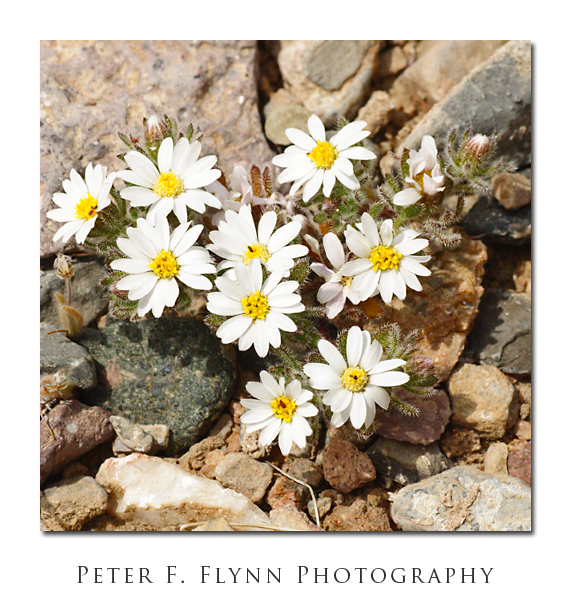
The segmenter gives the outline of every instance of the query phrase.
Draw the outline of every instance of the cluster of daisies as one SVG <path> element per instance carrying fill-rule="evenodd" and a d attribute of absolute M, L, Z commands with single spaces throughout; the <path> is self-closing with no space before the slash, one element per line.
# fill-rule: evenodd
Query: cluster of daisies
<path fill-rule="evenodd" d="M 285 131 L 292 144 L 272 162 L 283 169 L 277 179 L 281 183 L 292 182 L 288 200 L 278 194 L 268 198 L 256 197 L 243 167 L 236 167 L 227 189 L 221 182 L 214 155 L 200 157 L 201 143 L 183 138 L 164 137 L 157 151 L 156 163 L 139 151 L 131 151 L 123 157 L 129 169 L 107 174 L 105 166 L 87 166 L 84 180 L 74 169 L 63 183 L 64 192 L 52 196 L 57 207 L 46 215 L 64 224 L 53 237 L 66 243 L 72 236 L 82 245 L 100 214 L 111 203 L 109 196 L 114 179 L 119 178 L 128 184 L 119 194 L 134 207 L 149 208 L 115 243 L 125 257 L 112 260 L 109 267 L 124 274 L 115 286 L 137 304 L 137 314 L 159 317 L 178 300 L 181 283 L 195 290 L 207 291 L 207 310 L 226 319 L 215 331 L 223 344 L 236 343 L 240 351 L 253 347 L 261 358 L 281 346 L 281 332 L 292 333 L 298 329 L 290 314 L 304 312 L 298 283 L 289 277 L 297 260 L 310 254 L 301 237 L 311 245 L 317 241 L 301 235 L 303 220 L 291 215 L 291 199 L 301 188 L 303 201 L 308 202 L 321 190 L 328 198 L 337 181 L 352 191 L 360 187 L 352 161 L 373 159 L 376 155 L 358 144 L 369 135 L 362 120 L 348 124 L 327 141 L 323 122 L 316 116 L 310 116 L 307 133 L 293 128 Z M 412 229 L 396 230 L 390 219 L 377 222 L 366 212 L 359 222 L 344 231 L 345 247 L 337 235 L 329 232 L 322 238 L 325 259 L 313 245 L 311 270 L 324 280 L 316 296 L 329 318 L 335 318 L 343 309 L 347 298 L 354 305 L 378 294 L 388 304 L 394 296 L 404 300 L 407 288 L 422 290 L 418 277 L 431 274 L 424 265 L 430 257 L 420 253 L 429 243 Z M 405 384 L 410 377 L 400 369 L 406 364 L 402 359 L 382 360 L 382 346 L 356 325 L 348 331 L 345 354 L 329 341 L 319 340 L 318 349 L 326 363 L 307 363 L 302 370 L 312 389 L 324 392 L 322 401 L 332 412 L 331 426 L 338 427 L 349 421 L 356 429 L 371 426 L 377 405 L 387 410 L 391 398 L 385 388 Z M 306 418 L 317 415 L 313 392 L 302 388 L 299 379 L 287 383 L 263 371 L 258 382 L 250 382 L 246 388 L 253 398 L 242 400 L 247 410 L 241 419 L 251 431 L 261 429 L 259 444 L 267 445 L 277 438 L 282 454 L 289 454 L 293 441 L 302 449 L 312 431 Z M 394 203 L 401 208 L 415 203 L 424 195 L 444 189 L 433 138 L 425 136 L 420 151 L 410 153 L 407 188 L 397 194 Z M 206 223 L 189 221 L 188 208 L 198 220 L 209 214 L 207 241 L 203 231 Z M 167 218 L 172 212 L 178 222 L 173 230 Z"/>

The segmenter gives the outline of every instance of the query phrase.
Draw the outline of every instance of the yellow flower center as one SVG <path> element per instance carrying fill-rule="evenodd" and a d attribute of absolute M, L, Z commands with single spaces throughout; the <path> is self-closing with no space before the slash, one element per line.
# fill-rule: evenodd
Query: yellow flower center
<path fill-rule="evenodd" d="M 255 320 L 259 319 L 263 320 L 270 308 L 269 307 L 267 297 L 263 295 L 258 291 L 257 292 L 241 300 L 244 312 L 248 316 Z"/>
<path fill-rule="evenodd" d="M 181 194 L 184 189 L 183 183 L 180 178 L 171 172 L 166 173 L 161 173 L 159 177 L 156 181 L 153 188 L 154 192 L 161 197 L 175 197 Z"/>
<path fill-rule="evenodd" d="M 394 269 L 398 269 L 400 259 L 403 256 L 392 247 L 378 246 L 376 248 L 372 249 L 369 258 L 373 265 L 373 268 L 375 272 L 379 270 L 384 271 L 390 268 Z"/>
<path fill-rule="evenodd" d="M 290 422 L 293 417 L 297 407 L 295 402 L 289 398 L 283 395 L 273 400 L 270 404 L 276 417 L 286 422 Z"/>
<path fill-rule="evenodd" d="M 315 164 L 319 169 L 330 169 L 333 165 L 338 156 L 336 148 L 328 142 L 323 142 L 319 141 L 316 147 L 314 147 L 310 153 L 306 154 Z"/>
<path fill-rule="evenodd" d="M 353 280 L 354 276 L 343 276 L 340 282 L 343 287 L 350 288 Z"/>
<path fill-rule="evenodd" d="M 154 259 L 149 265 L 153 272 L 161 278 L 164 279 L 168 279 L 174 277 L 179 272 L 179 266 L 175 257 L 170 251 L 167 252 L 163 249 Z"/>
<path fill-rule="evenodd" d="M 96 215 L 98 207 L 98 200 L 94 198 L 88 193 L 87 197 L 80 200 L 76 207 L 76 217 L 85 221 L 88 221 Z"/>
<path fill-rule="evenodd" d="M 252 259 L 257 258 L 263 261 L 263 262 L 267 262 L 270 257 L 270 254 L 267 249 L 265 245 L 257 243 L 247 246 L 246 251 L 244 255 L 244 262 L 247 266 Z"/>
<path fill-rule="evenodd" d="M 368 381 L 368 375 L 361 367 L 350 367 L 345 370 L 342 375 L 342 385 L 348 390 L 352 392 L 362 392 Z"/>

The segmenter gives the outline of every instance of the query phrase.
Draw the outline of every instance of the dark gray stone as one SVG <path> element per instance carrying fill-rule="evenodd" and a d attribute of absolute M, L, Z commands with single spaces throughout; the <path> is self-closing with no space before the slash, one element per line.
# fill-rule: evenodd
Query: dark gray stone
<path fill-rule="evenodd" d="M 468 350 L 472 351 L 473 358 L 480 363 L 494 365 L 505 373 L 519 375 L 526 375 L 531 373 L 532 364 L 531 307 L 531 298 L 529 294 L 505 290 L 488 289 L 482 297 L 479 309 L 479 313 L 475 320 L 474 327 L 468 339 Z"/>
<path fill-rule="evenodd" d="M 496 51 L 490 58 L 451 90 L 445 99 L 434 106 L 422 119 L 402 144 L 401 148 L 418 150 L 423 136 L 428 134 L 433 136 L 440 151 L 444 148 L 449 130 L 456 127 L 462 130 L 471 127 L 473 131 L 489 135 L 494 133 L 498 136 L 497 147 L 497 158 L 520 167 L 531 165 L 531 104 L 532 100 L 531 77 L 531 45 L 529 41 L 515 41 L 509 42 Z"/>
<path fill-rule="evenodd" d="M 387 439 L 380 437 L 366 451 L 376 469 L 378 475 L 383 475 L 400 484 L 405 485 L 417 482 L 450 468 L 453 464 L 441 451 L 436 443 L 425 446 L 413 444 L 407 442 Z"/>
<path fill-rule="evenodd" d="M 103 329 L 85 329 L 78 341 L 87 348 L 95 362 L 99 378 L 99 386 L 84 395 L 85 402 L 99 405 L 138 424 L 164 424 L 171 430 L 171 436 L 167 452 L 170 456 L 182 454 L 191 445 L 199 440 L 230 399 L 236 382 L 236 368 L 235 353 L 232 346 L 223 346 L 204 323 L 192 318 L 163 317 L 159 319 L 146 319 L 137 323 L 114 321 Z"/>
<path fill-rule="evenodd" d="M 528 244 L 531 239 L 531 223 L 532 219 L 531 206 L 527 205 L 515 210 L 507 210 L 494 197 L 480 196 L 463 220 L 463 226 L 466 233 L 473 238 L 480 239 L 487 244 L 498 244 L 521 245 Z"/>
<path fill-rule="evenodd" d="M 392 497 L 392 518 L 403 531 L 531 531 L 531 488 L 520 479 L 504 475 L 496 476 L 487 475 L 472 467 L 459 466 L 418 483 L 404 487 Z"/>
<path fill-rule="evenodd" d="M 40 323 L 40 376 L 57 373 L 60 369 L 65 371 L 68 382 L 81 389 L 88 389 L 94 387 L 97 381 L 94 364 L 89 354 L 85 348 L 67 338 L 65 334 L 61 332 L 49 333 L 60 328 L 46 323 Z"/>

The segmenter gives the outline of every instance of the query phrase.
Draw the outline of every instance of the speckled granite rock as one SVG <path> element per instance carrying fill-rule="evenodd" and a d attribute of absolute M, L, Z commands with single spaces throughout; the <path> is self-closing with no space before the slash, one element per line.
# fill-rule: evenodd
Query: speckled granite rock
<path fill-rule="evenodd" d="M 506 476 L 489 476 L 472 467 L 459 466 L 418 483 L 404 487 L 392 497 L 392 517 L 399 527 L 406 531 L 531 531 L 531 491 L 529 486 L 517 478 Z"/>
<path fill-rule="evenodd" d="M 41 42 L 40 107 L 41 148 L 40 153 L 41 237 L 40 252 L 43 257 L 55 252 L 62 246 L 51 242 L 58 223 L 45 218 L 45 212 L 54 206 L 50 199 L 73 168 L 80 172 L 91 162 L 106 165 L 111 172 L 125 167 L 115 156 L 128 150 L 118 137 L 117 131 L 142 137 L 142 119 L 153 114 L 174 116 L 182 129 L 190 122 L 203 133 L 203 154 L 218 154 L 218 165 L 229 177 L 235 164 L 267 166 L 273 154 L 264 138 L 258 108 L 256 74 L 257 41 L 175 41 L 116 40 L 90 41 L 61 40 Z M 73 239 L 67 247 L 73 249 Z"/>
<path fill-rule="evenodd" d="M 180 455 L 205 434 L 207 428 L 228 403 L 236 382 L 235 356 L 232 346 L 224 346 L 210 332 L 204 323 L 191 318 L 163 317 L 159 319 L 148 319 L 135 323 L 115 320 L 103 329 L 86 329 L 78 340 L 89 352 L 96 363 L 100 384 L 84 396 L 85 401 L 109 409 L 113 414 L 121 415 L 138 424 L 165 424 L 172 432 L 167 452 L 171 455 Z"/>

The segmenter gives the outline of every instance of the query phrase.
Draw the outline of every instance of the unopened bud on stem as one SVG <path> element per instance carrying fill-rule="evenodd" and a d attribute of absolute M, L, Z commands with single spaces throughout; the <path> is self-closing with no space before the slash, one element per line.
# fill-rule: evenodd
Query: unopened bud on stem
<path fill-rule="evenodd" d="M 462 159 L 474 162 L 480 162 L 484 160 L 490 151 L 490 139 L 485 135 L 477 134 L 471 137 L 460 147 L 459 154 Z"/>

